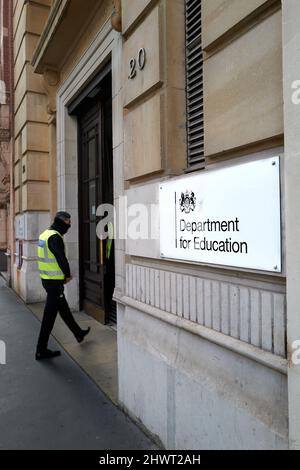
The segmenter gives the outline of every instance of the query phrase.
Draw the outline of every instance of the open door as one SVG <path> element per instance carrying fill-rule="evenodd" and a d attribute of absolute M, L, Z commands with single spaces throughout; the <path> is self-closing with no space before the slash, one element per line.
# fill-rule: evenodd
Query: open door
<path fill-rule="evenodd" d="M 85 311 L 103 324 L 111 321 L 116 322 L 116 312 L 115 303 L 112 299 L 115 281 L 114 242 L 109 257 L 107 256 L 106 241 L 99 240 L 96 234 L 96 227 L 100 219 L 96 214 L 97 207 L 101 204 L 106 203 L 113 204 L 113 165 L 112 142 L 112 107 L 111 84 L 111 73 L 108 73 L 82 101 L 75 111 L 78 117 L 79 145 L 79 194 L 79 239 L 80 271 L 80 305 Z"/>

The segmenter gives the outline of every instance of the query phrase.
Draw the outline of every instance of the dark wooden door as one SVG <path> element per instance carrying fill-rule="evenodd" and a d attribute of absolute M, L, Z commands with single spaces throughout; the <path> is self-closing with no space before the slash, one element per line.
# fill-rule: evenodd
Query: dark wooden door
<path fill-rule="evenodd" d="M 112 298 L 114 286 L 114 260 L 113 249 L 110 259 L 106 260 L 106 242 L 99 239 L 96 234 L 96 226 L 100 219 L 96 215 L 97 207 L 103 203 L 113 203 L 113 178 L 112 155 L 112 132 L 111 97 L 104 86 L 99 95 L 86 101 L 82 107 L 78 117 L 79 129 L 79 195 L 80 255 L 80 289 L 81 307 L 102 323 L 109 321 L 113 303 Z"/>

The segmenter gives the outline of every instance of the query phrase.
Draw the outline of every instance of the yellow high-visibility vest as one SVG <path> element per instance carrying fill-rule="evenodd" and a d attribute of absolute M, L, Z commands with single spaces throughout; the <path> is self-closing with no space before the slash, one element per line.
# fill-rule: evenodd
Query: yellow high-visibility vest
<path fill-rule="evenodd" d="M 106 243 L 106 259 L 109 259 L 111 254 L 112 242 L 112 241 L 114 237 L 114 227 L 112 222 L 109 222 L 108 225 L 108 237 Z"/>
<path fill-rule="evenodd" d="M 58 231 L 50 229 L 46 229 L 39 237 L 38 248 L 38 267 L 41 279 L 64 280 L 65 276 L 60 268 L 54 255 L 49 248 L 48 243 L 49 238 L 53 235 L 56 234 L 60 236 L 63 239 L 62 235 Z"/>

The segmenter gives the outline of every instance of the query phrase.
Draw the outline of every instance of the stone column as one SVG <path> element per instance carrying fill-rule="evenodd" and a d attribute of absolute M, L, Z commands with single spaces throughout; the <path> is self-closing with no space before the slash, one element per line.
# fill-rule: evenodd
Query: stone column
<path fill-rule="evenodd" d="M 300 449 L 300 364 L 295 364 L 295 355 L 294 342 L 300 339 L 300 288 L 300 215 L 299 211 L 300 197 L 300 97 L 299 91 L 300 69 L 300 27 L 299 23 L 300 11 L 300 2 L 296 0 L 283 0 L 282 4 L 283 24 L 283 69 L 284 91 L 284 122 L 285 144 L 285 182 L 286 234 L 287 309 L 287 324 L 288 376 L 289 432 L 289 444 L 291 449 Z"/>
<path fill-rule="evenodd" d="M 14 185 L 12 195 L 14 201 L 15 225 L 15 239 L 13 243 L 13 251 L 17 254 L 14 260 L 12 280 L 12 286 L 26 303 L 42 301 L 46 295 L 41 283 L 37 267 L 37 242 L 39 235 L 49 224 L 50 195 L 49 160 L 49 132 L 47 106 L 47 99 L 41 77 L 34 75 L 31 63 L 33 55 L 48 18 L 50 7 L 49 2 L 38 0 L 34 2 L 28 1 L 21 1 L 16 3 L 14 11 L 13 23 L 14 45 Z"/>
<path fill-rule="evenodd" d="M 59 82 L 59 74 L 56 70 L 50 69 L 46 69 L 43 75 L 44 81 L 44 86 L 46 94 L 48 100 L 47 107 L 47 112 L 49 116 L 48 122 L 49 126 L 49 153 L 50 165 L 49 169 L 50 189 L 50 214 L 52 219 L 57 211 L 57 153 L 56 149 L 57 145 L 56 138 L 56 96 L 57 86 Z"/>

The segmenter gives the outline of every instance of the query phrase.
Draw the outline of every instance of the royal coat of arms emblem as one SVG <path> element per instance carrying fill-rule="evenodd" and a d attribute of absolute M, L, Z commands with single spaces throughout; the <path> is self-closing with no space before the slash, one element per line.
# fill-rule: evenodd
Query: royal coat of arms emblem
<path fill-rule="evenodd" d="M 186 190 L 184 194 L 182 191 L 181 196 L 179 201 L 181 212 L 185 212 L 183 213 L 188 214 L 192 211 L 194 211 L 196 204 L 196 198 L 194 194 L 194 192 Z"/>

